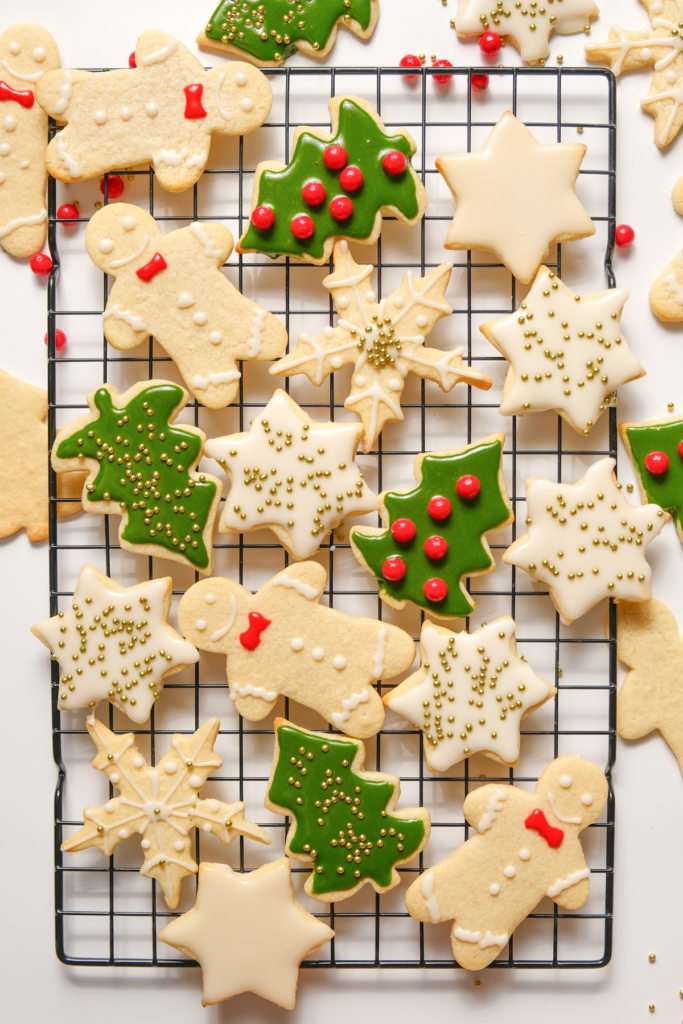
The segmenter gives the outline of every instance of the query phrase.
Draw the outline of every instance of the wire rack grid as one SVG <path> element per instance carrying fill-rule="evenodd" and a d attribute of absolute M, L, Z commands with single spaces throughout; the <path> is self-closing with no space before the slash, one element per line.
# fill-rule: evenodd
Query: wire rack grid
<path fill-rule="evenodd" d="M 512 613 L 517 622 L 518 643 L 538 672 L 553 680 L 558 693 L 524 728 L 520 767 L 503 771 L 487 758 L 475 757 L 436 777 L 425 772 L 421 734 L 390 713 L 384 730 L 366 744 L 369 768 L 390 770 L 402 777 L 401 806 L 428 805 L 432 816 L 432 841 L 420 858 L 402 869 L 402 885 L 380 897 L 367 886 L 351 900 L 329 906 L 309 899 L 309 907 L 337 930 L 331 945 L 303 962 L 303 967 L 452 968 L 447 925 L 426 927 L 408 917 L 403 900 L 406 884 L 471 834 L 461 810 L 465 795 L 481 779 L 532 786 L 545 764 L 560 753 L 582 752 L 604 766 L 611 790 L 605 814 L 583 836 L 591 868 L 592 895 L 582 912 L 564 913 L 546 899 L 524 923 L 491 967 L 603 967 L 611 957 L 614 848 L 614 800 L 610 778 L 616 750 L 616 609 L 610 601 L 606 638 L 600 616 L 587 616 L 570 628 L 561 626 L 544 589 L 530 584 L 527 575 L 500 564 L 471 590 L 483 618 Z M 441 261 L 443 234 L 453 212 L 450 196 L 439 195 L 433 154 L 477 148 L 505 108 L 512 109 L 544 141 L 564 141 L 584 130 L 599 163 L 582 168 L 579 187 L 593 178 L 599 250 L 592 253 L 612 288 L 616 182 L 616 105 L 614 76 L 602 69 L 487 68 L 490 86 L 484 99 L 471 87 L 475 69 L 453 68 L 446 88 L 433 81 L 433 69 L 419 69 L 411 86 L 398 68 L 269 68 L 276 102 L 263 132 L 288 162 L 293 128 L 302 123 L 328 128 L 324 103 L 337 93 L 358 93 L 373 102 L 387 127 L 406 126 L 419 144 L 414 163 L 429 192 L 428 213 L 413 230 L 387 220 L 375 249 L 362 249 L 362 257 L 376 266 L 378 296 L 408 268 L 424 274 Z M 59 666 L 52 662 L 53 753 L 60 773 L 55 796 L 55 859 L 56 951 L 61 962 L 85 966 L 194 966 L 157 940 L 170 912 L 154 881 L 138 876 L 139 860 L 123 843 L 107 861 L 96 851 L 63 856 L 59 844 L 78 826 L 82 804 L 97 802 L 89 763 L 92 754 L 82 712 L 58 711 Z M 386 430 L 363 466 L 376 488 L 410 486 L 415 453 L 469 443 L 496 429 L 506 431 L 504 469 L 517 522 L 524 521 L 524 476 L 550 476 L 574 480 L 594 457 L 616 456 L 616 410 L 613 405 L 588 439 L 568 431 L 554 414 L 502 421 L 494 391 L 485 396 L 462 386 L 446 397 L 425 381 L 414 381 L 405 394 L 406 423 Z M 276 856 L 289 820 L 264 820 L 263 800 L 272 746 L 272 716 L 258 729 L 240 718 L 228 702 L 224 667 L 203 656 L 201 664 L 168 681 L 147 726 L 133 731 L 153 763 L 173 732 L 191 732 L 211 714 L 220 714 L 226 765 L 211 781 L 246 802 L 249 817 L 270 829 L 276 843 L 264 854 L 242 839 L 227 851 L 196 833 L 196 860 L 227 859 L 237 870 L 249 870 Z M 120 354 L 108 349 L 99 320 L 108 296 L 109 280 L 100 276 L 92 310 L 63 296 L 79 293 L 63 222 L 57 219 L 58 182 L 48 183 L 49 243 L 55 267 L 48 283 L 48 372 L 50 444 L 58 428 L 86 408 L 77 380 L 86 372 L 92 385 L 121 378 L 126 387 L 144 375 L 174 378 L 175 366 L 150 337 L 145 354 Z M 50 472 L 50 614 L 68 605 L 81 563 L 91 561 L 123 583 L 171 573 L 176 601 L 196 576 L 173 563 L 122 553 L 107 516 L 56 517 L 56 478 Z M 239 236 L 247 219 L 255 162 L 249 148 L 252 137 L 236 140 L 229 160 L 209 165 L 181 212 L 168 209 L 169 195 L 156 187 L 153 168 L 124 170 L 138 201 L 161 221 L 222 220 Z M 506 269 L 485 253 L 455 253 L 453 316 L 446 319 L 465 344 L 466 359 L 503 378 L 507 363 L 479 339 L 478 323 L 516 310 L 523 291 Z M 274 261 L 255 255 L 228 261 L 235 284 L 282 318 L 293 341 L 299 322 L 332 324 L 334 309 L 318 280 L 327 270 L 285 259 Z M 319 557 L 328 570 L 328 605 L 393 621 L 418 637 L 423 616 L 414 609 L 398 614 L 378 601 L 374 583 L 355 563 L 342 528 L 321 546 Z M 287 563 L 287 553 L 266 533 L 215 538 L 217 568 L 254 590 Z M 180 415 L 214 435 L 242 429 L 272 392 L 273 380 L 246 375 L 241 378 L 239 401 L 213 418 L 194 401 Z M 344 386 L 331 375 L 328 387 L 297 390 L 299 378 L 286 379 L 286 388 L 319 418 L 346 419 Z M 87 344 L 62 356 L 55 351 L 55 331 L 59 322 L 74 332 L 86 324 Z M 275 710 L 310 728 L 325 727 L 318 718 L 286 700 Z M 127 733 L 131 723 L 109 705 L 104 715 L 111 729 Z M 501 553 L 517 535 L 516 523 L 490 547 Z M 319 118 L 303 116 L 302 99 L 310 103 L 314 88 Z M 223 190 L 218 200 L 201 189 L 213 176 Z M 194 887 L 186 880 L 180 910 L 191 907 Z M 258 287 L 273 274 L 277 283 L 265 300 Z M 298 890 L 310 870 L 292 862 Z M 563 273 L 560 246 L 548 265 Z M 564 269 L 579 267 L 568 245 Z M 104 178 L 104 203 L 109 201 L 108 175 Z"/>

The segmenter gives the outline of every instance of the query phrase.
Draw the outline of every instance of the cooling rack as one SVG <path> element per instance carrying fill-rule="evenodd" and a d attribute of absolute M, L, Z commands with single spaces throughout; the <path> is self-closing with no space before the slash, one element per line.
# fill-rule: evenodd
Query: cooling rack
<path fill-rule="evenodd" d="M 309 869 L 293 865 L 294 884 L 301 901 L 336 930 L 336 939 L 303 963 L 303 967 L 454 968 L 446 924 L 426 927 L 407 916 L 403 898 L 407 884 L 470 835 L 461 807 L 468 790 L 484 781 L 514 782 L 531 789 L 544 766 L 559 753 L 581 753 L 603 766 L 611 786 L 606 812 L 582 836 L 591 872 L 591 897 L 581 912 L 563 912 L 546 898 L 522 924 L 491 968 L 603 967 L 611 956 L 614 849 L 614 800 L 610 777 L 616 750 L 616 608 L 611 601 L 569 627 L 561 626 L 545 590 L 499 559 L 525 519 L 524 478 L 539 475 L 574 481 L 596 457 L 616 456 L 616 410 L 613 403 L 587 439 L 576 434 L 552 413 L 503 420 L 497 412 L 506 363 L 480 336 L 478 324 L 514 311 L 526 292 L 488 253 L 456 253 L 448 298 L 455 310 L 430 336 L 430 343 L 465 346 L 464 359 L 494 376 L 494 389 L 485 394 L 460 385 L 447 397 L 426 381 L 410 380 L 403 401 L 406 422 L 386 427 L 374 452 L 358 458 L 373 489 L 410 487 L 415 453 L 469 443 L 496 430 L 505 430 L 504 469 L 517 523 L 490 538 L 497 569 L 470 582 L 477 609 L 454 628 L 477 628 L 482 620 L 512 613 L 517 623 L 518 651 L 558 688 L 556 698 L 524 721 L 520 767 L 506 770 L 479 755 L 444 774 L 430 776 L 422 756 L 422 736 L 389 712 L 383 732 L 368 742 L 366 766 L 402 776 L 401 807 L 426 805 L 432 814 L 432 840 L 418 860 L 401 869 L 402 885 L 380 897 L 367 886 L 350 900 L 330 905 L 307 899 L 302 888 Z M 396 68 L 291 67 L 267 70 L 274 92 L 273 112 L 261 131 L 237 140 L 215 139 L 206 172 L 192 190 L 177 197 L 158 188 L 152 168 L 121 168 L 127 191 L 122 198 L 145 207 L 169 230 L 195 220 L 221 220 L 238 238 L 249 214 L 252 179 L 258 159 L 290 159 L 293 128 L 302 123 L 328 128 L 327 100 L 337 93 L 359 94 L 374 104 L 388 127 L 405 126 L 418 142 L 414 165 L 428 189 L 428 211 L 421 225 L 410 229 L 388 218 L 376 246 L 356 249 L 356 259 L 375 265 L 378 296 L 395 288 L 406 268 L 423 274 L 444 260 L 442 243 L 454 206 L 433 164 L 440 153 L 477 149 L 505 109 L 512 109 L 542 141 L 585 141 L 589 146 L 577 188 L 597 227 L 595 238 L 552 249 L 548 264 L 573 283 L 590 269 L 587 292 L 615 284 L 611 261 L 614 243 L 616 180 L 616 105 L 614 77 L 606 69 L 524 68 L 448 69 L 449 83 L 439 83 L 432 68 L 417 69 L 411 82 Z M 195 879 L 185 879 L 179 909 L 170 912 L 155 882 L 139 875 L 140 855 L 132 842 L 121 844 L 108 860 L 96 851 L 62 855 L 59 844 L 82 823 L 82 807 L 106 799 L 106 781 L 89 767 L 94 752 L 85 728 L 85 711 L 58 711 L 59 668 L 52 662 L 53 751 L 59 774 L 55 797 L 55 895 L 57 956 L 64 963 L 85 966 L 195 967 L 157 939 L 170 916 L 188 909 L 194 901 Z M 83 214 L 68 228 L 55 216 L 61 197 L 77 196 L 51 178 L 48 185 L 49 244 L 55 267 L 48 283 L 48 379 L 50 436 L 86 408 L 85 392 L 108 380 L 122 389 L 145 377 L 179 379 L 173 364 L 153 340 L 126 355 L 107 348 L 100 321 L 110 286 L 84 255 Z M 226 861 L 239 870 L 249 870 L 282 854 L 286 821 L 263 810 L 272 747 L 272 716 L 255 726 L 239 718 L 229 700 L 223 659 L 204 654 L 199 665 L 169 679 L 147 725 L 132 731 L 151 764 L 165 752 L 171 732 L 192 732 L 213 713 L 222 719 L 217 748 L 225 761 L 203 792 L 246 801 L 246 815 L 269 829 L 274 845 L 265 849 L 239 839 L 227 851 L 212 837 L 196 835 L 195 859 Z M 116 543 L 118 519 L 86 514 L 56 519 L 56 478 L 50 473 L 50 614 L 67 607 L 82 563 L 91 562 L 125 585 L 155 576 L 172 575 L 175 602 L 196 577 L 177 563 L 124 553 Z M 328 269 L 256 256 L 233 257 L 225 271 L 238 287 L 282 318 L 294 344 L 298 332 L 333 324 L 333 303 L 320 283 Z M 375 583 L 354 561 L 343 526 L 321 546 L 318 558 L 330 572 L 325 601 L 345 611 L 392 620 L 418 638 L 422 615 L 414 608 L 398 613 L 378 601 Z M 287 553 L 266 532 L 236 537 L 215 534 L 216 574 L 229 574 L 254 591 L 287 563 Z M 244 429 L 276 385 L 262 366 L 242 367 L 239 400 L 227 410 L 211 411 L 191 402 L 180 416 L 213 436 Z M 352 419 L 343 406 L 349 382 L 340 372 L 319 390 L 297 376 L 286 381 L 287 390 L 319 419 Z M 326 727 L 314 714 L 282 698 L 275 712 L 313 729 Z M 115 731 L 130 731 L 130 721 L 104 703 L 97 713 Z M 70 337 L 66 354 L 56 353 L 55 330 L 60 325 Z M 481 95 L 471 86 L 473 73 L 489 74 L 489 88 Z M 109 202 L 109 178 L 105 175 L 103 202 Z"/>

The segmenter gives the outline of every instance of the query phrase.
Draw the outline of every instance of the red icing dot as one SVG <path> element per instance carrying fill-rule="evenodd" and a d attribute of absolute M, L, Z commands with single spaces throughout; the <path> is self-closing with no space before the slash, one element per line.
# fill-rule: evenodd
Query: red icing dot
<path fill-rule="evenodd" d="M 477 477 L 470 475 L 460 477 L 456 484 L 456 490 L 460 497 L 466 499 L 470 499 L 475 497 L 479 494 L 481 486 Z"/>
<path fill-rule="evenodd" d="M 55 332 L 55 347 L 57 351 L 64 349 L 66 345 L 67 341 L 66 335 L 62 330 L 57 328 Z M 48 334 L 46 333 L 44 337 L 44 341 L 47 346 L 48 343 Z"/>
<path fill-rule="evenodd" d="M 432 559 L 441 559 L 448 553 L 448 544 L 445 538 L 436 535 L 428 538 L 424 544 L 424 550 L 426 555 Z"/>
<path fill-rule="evenodd" d="M 391 151 L 384 156 L 383 161 L 383 166 L 385 171 L 392 176 L 402 174 L 405 170 L 407 164 L 406 157 L 398 151 Z"/>
<path fill-rule="evenodd" d="M 120 197 L 124 190 L 124 184 L 123 180 L 119 175 L 109 174 L 108 177 L 108 200 L 114 200 Z M 100 191 L 104 196 L 105 190 L 105 177 L 100 180 Z"/>
<path fill-rule="evenodd" d="M 251 221 L 258 230 L 267 230 L 275 223 L 275 216 L 273 208 L 263 205 L 253 209 L 251 216 Z"/>
<path fill-rule="evenodd" d="M 382 572 L 384 578 L 389 581 L 397 581 L 403 578 L 406 573 L 406 566 L 404 561 L 399 557 L 393 556 L 384 561 Z"/>
<path fill-rule="evenodd" d="M 440 602 L 444 600 L 448 593 L 448 587 L 445 581 L 439 578 L 431 578 L 425 583 L 423 589 L 425 596 L 429 601 Z"/>
<path fill-rule="evenodd" d="M 331 145 L 324 150 L 323 155 L 323 160 L 326 167 L 330 170 L 339 170 L 346 165 L 348 158 L 346 150 L 342 147 L 338 145 Z"/>
<path fill-rule="evenodd" d="M 488 88 L 489 82 L 489 76 L 485 74 L 472 74 L 471 79 L 472 87 L 478 91 L 484 91 Z"/>
<path fill-rule="evenodd" d="M 411 54 L 407 54 L 399 61 L 399 66 L 409 68 L 419 68 L 423 65 L 420 59 L 417 55 Z M 413 75 L 405 75 L 403 80 L 412 82 L 417 80 L 419 76 Z"/>
<path fill-rule="evenodd" d="M 314 223 L 310 217 L 304 214 L 300 214 L 292 219 L 291 226 L 291 233 L 298 239 L 305 240 L 311 237 L 314 232 Z"/>
<path fill-rule="evenodd" d="M 350 198 L 346 196 L 337 196 L 330 202 L 330 215 L 336 220 L 341 221 L 349 219 L 353 213 L 353 204 Z"/>
<path fill-rule="evenodd" d="M 616 227 L 615 236 L 616 245 L 621 248 L 626 248 L 630 246 L 634 240 L 635 234 L 633 228 L 625 224 L 623 224 Z"/>
<path fill-rule="evenodd" d="M 391 527 L 391 533 L 393 538 L 397 541 L 403 543 L 412 540 L 416 533 L 416 528 L 411 519 L 403 518 L 395 521 Z"/>
<path fill-rule="evenodd" d="M 340 173 L 340 184 L 346 191 L 353 192 L 357 191 L 362 185 L 364 181 L 362 171 L 356 166 L 348 166 Z"/>
<path fill-rule="evenodd" d="M 326 189 L 322 182 L 315 180 L 311 180 L 305 184 L 302 190 L 302 196 L 306 203 L 312 206 L 319 206 L 326 200 Z"/>
<path fill-rule="evenodd" d="M 451 504 L 449 500 L 442 496 L 435 496 L 430 501 L 427 509 L 429 514 L 433 519 L 442 520 L 448 517 L 451 512 Z"/>
<path fill-rule="evenodd" d="M 479 40 L 479 45 L 481 50 L 485 55 L 489 56 L 497 54 L 500 50 L 502 45 L 502 40 L 500 35 L 494 32 L 488 32 L 483 33 Z"/>
<path fill-rule="evenodd" d="M 678 449 L 679 454 L 682 458 L 683 456 L 683 439 L 679 444 Z"/>
<path fill-rule="evenodd" d="M 32 257 L 29 264 L 32 272 L 38 276 L 48 276 L 52 270 L 53 264 L 52 260 L 48 254 L 42 253 L 38 253 Z"/>
<path fill-rule="evenodd" d="M 59 207 L 57 211 L 57 219 L 64 220 L 74 219 L 79 217 L 79 211 L 75 205 L 67 203 Z"/>
<path fill-rule="evenodd" d="M 451 79 L 451 75 L 434 75 L 432 80 L 441 85 L 445 85 L 450 83 Z M 434 61 L 432 66 L 436 68 L 445 67 L 453 67 L 452 63 L 446 59 Z"/>
<path fill-rule="evenodd" d="M 664 452 L 658 451 L 653 451 L 648 454 L 645 459 L 645 465 L 648 471 L 655 475 L 660 475 L 666 472 L 670 463 L 668 457 Z"/>
<path fill-rule="evenodd" d="M 135 51 L 134 51 L 129 55 L 128 60 L 129 69 L 130 68 L 136 68 L 136 64 Z"/>

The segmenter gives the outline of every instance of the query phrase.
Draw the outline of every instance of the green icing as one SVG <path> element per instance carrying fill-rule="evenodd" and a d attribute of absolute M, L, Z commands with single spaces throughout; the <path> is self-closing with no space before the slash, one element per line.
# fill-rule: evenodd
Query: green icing
<path fill-rule="evenodd" d="M 393 524 L 396 519 L 408 518 L 416 525 L 416 535 L 410 542 L 400 543 L 393 539 L 390 528 L 380 535 L 366 535 L 361 527 L 351 531 L 352 541 L 379 582 L 381 594 L 386 594 L 397 601 L 407 599 L 421 607 L 446 617 L 466 617 L 476 605 L 460 583 L 461 577 L 488 569 L 493 563 L 482 542 L 481 535 L 500 526 L 510 518 L 510 512 L 499 487 L 498 475 L 502 454 L 502 444 L 497 441 L 473 446 L 457 455 L 427 454 L 422 461 L 422 483 L 413 490 L 405 493 L 388 492 L 383 500 Z M 407 568 L 405 576 L 396 583 L 383 579 L 382 567 L 386 559 L 397 555 L 402 558 Z M 448 596 L 441 602 L 428 601 L 422 587 L 430 578 L 442 578 L 448 585 Z M 463 499 L 456 492 L 456 482 L 463 475 L 476 475 L 482 487 L 474 499 Z M 442 560 L 431 559 L 425 554 L 423 545 L 427 537 L 443 536 L 448 541 L 448 552 Z M 427 510 L 429 501 L 436 496 L 446 497 L 453 505 L 450 516 L 442 520 L 432 519 Z"/>
<path fill-rule="evenodd" d="M 263 61 L 276 61 L 286 58 L 296 52 L 296 41 L 304 41 L 320 49 L 324 48 L 337 21 L 347 15 L 360 24 L 362 30 L 367 29 L 371 18 L 371 0 L 308 0 L 298 3 L 287 0 L 263 0 L 259 3 L 235 3 L 230 0 L 223 0 L 215 10 L 204 32 L 208 38 L 230 44 Z"/>
<path fill-rule="evenodd" d="M 387 153 L 398 149 L 408 160 L 414 151 L 404 135 L 390 136 L 384 133 L 371 115 L 347 98 L 340 104 L 337 134 L 330 142 L 323 141 L 304 131 L 298 138 L 292 161 L 281 171 L 264 170 L 259 180 L 257 205 L 269 205 L 275 213 L 275 222 L 269 230 L 257 230 L 251 222 L 240 243 L 240 247 L 274 255 L 323 257 L 326 239 L 337 236 L 353 239 L 367 239 L 372 232 L 377 213 L 382 206 L 394 206 L 409 220 L 418 216 L 419 206 L 415 182 L 408 168 L 400 175 L 391 175 L 384 170 L 382 160 Z M 331 199 L 346 193 L 339 184 L 339 171 L 329 171 L 323 161 L 323 151 L 333 143 L 342 146 L 348 154 L 348 166 L 358 166 L 363 173 L 364 183 L 358 191 L 348 194 L 353 203 L 353 213 L 347 221 L 336 221 L 329 212 Z M 312 178 L 325 184 L 327 199 L 318 207 L 309 206 L 302 197 L 302 188 Z M 298 240 L 291 232 L 291 220 L 299 214 L 307 214 L 313 221 L 316 229 L 309 240 Z"/>
<path fill-rule="evenodd" d="M 683 420 L 679 419 L 663 423 L 628 427 L 626 433 L 631 454 L 648 500 L 659 505 L 674 516 L 677 528 L 680 532 L 681 512 L 683 508 L 683 460 L 677 448 L 683 439 Z M 669 460 L 668 469 L 662 474 L 653 474 L 646 468 L 645 461 L 648 454 L 654 451 L 665 452 Z"/>
<path fill-rule="evenodd" d="M 152 384 L 138 393 L 124 408 L 115 409 L 110 391 L 103 387 L 96 391 L 94 401 L 100 416 L 61 441 L 56 455 L 63 459 L 83 457 L 99 461 L 99 470 L 86 499 L 93 502 L 108 500 L 119 503 L 128 512 L 128 520 L 121 532 L 120 537 L 131 544 L 151 544 L 183 554 L 191 565 L 201 569 L 208 566 L 210 559 L 202 536 L 216 495 L 216 484 L 201 478 L 193 480 L 189 471 L 201 455 L 203 440 L 201 436 L 178 426 L 169 426 L 168 421 L 183 400 L 185 392 L 176 384 Z"/>
<path fill-rule="evenodd" d="M 361 743 L 333 734 L 318 734 L 299 729 L 287 722 L 277 728 L 279 756 L 268 793 L 269 801 L 293 814 L 296 823 L 288 838 L 289 849 L 295 854 L 310 854 L 315 866 L 312 877 L 312 892 L 319 894 L 352 889 L 365 878 L 370 878 L 380 887 L 391 886 L 393 865 L 414 855 L 424 839 L 425 827 L 422 818 L 404 819 L 391 816 L 385 809 L 394 792 L 394 786 L 390 781 L 367 780 L 353 773 L 350 767 Z"/>

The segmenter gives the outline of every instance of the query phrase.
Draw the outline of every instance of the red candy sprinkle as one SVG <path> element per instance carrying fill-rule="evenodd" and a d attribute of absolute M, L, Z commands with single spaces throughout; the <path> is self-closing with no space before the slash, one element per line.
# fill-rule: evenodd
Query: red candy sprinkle
<path fill-rule="evenodd" d="M 251 216 L 251 221 L 258 230 L 267 230 L 275 223 L 275 216 L 273 208 L 263 205 L 253 209 Z"/>
<path fill-rule="evenodd" d="M 440 536 L 431 536 L 424 542 L 424 550 L 426 555 L 432 559 L 442 559 L 448 553 L 448 544 L 446 539 Z"/>
<path fill-rule="evenodd" d="M 448 587 L 445 581 L 439 578 L 431 578 L 425 583 L 423 589 L 425 596 L 429 601 L 440 602 L 444 600 L 448 593 Z"/>
<path fill-rule="evenodd" d="M 323 155 L 323 161 L 326 167 L 330 170 L 339 170 L 346 165 L 348 158 L 346 150 L 342 147 L 338 145 L 331 145 L 324 150 Z"/>
<path fill-rule="evenodd" d="M 30 261 L 30 268 L 35 275 L 41 277 L 49 275 L 52 270 L 53 264 L 51 257 L 47 254 L 43 253 L 38 253 L 33 256 Z"/>
<path fill-rule="evenodd" d="M 74 219 L 79 217 L 79 213 L 78 209 L 75 205 L 67 203 L 59 207 L 57 211 L 57 219 L 64 220 Z"/>
<path fill-rule="evenodd" d="M 129 68 L 136 68 L 136 64 L 135 51 L 134 51 L 129 55 L 128 62 Z"/>
<path fill-rule="evenodd" d="M 683 456 L 683 439 L 679 444 L 678 449 L 679 454 L 682 458 Z"/>
<path fill-rule="evenodd" d="M 403 518 L 395 521 L 391 527 L 391 533 L 394 540 L 401 543 L 405 543 L 413 539 L 416 533 L 416 528 L 411 519 Z"/>
<path fill-rule="evenodd" d="M 339 178 L 341 186 L 347 191 L 354 192 L 361 188 L 363 184 L 363 175 L 361 169 L 355 166 L 349 166 L 342 171 Z"/>
<path fill-rule="evenodd" d="M 400 60 L 399 65 L 400 67 L 413 68 L 419 68 L 423 65 L 420 59 L 417 55 L 411 54 L 407 54 Z M 403 80 L 413 82 L 417 80 L 419 76 L 413 75 L 405 75 Z"/>
<path fill-rule="evenodd" d="M 615 236 L 616 245 L 621 248 L 626 248 L 630 246 L 634 240 L 635 234 L 633 228 L 625 224 L 623 224 L 616 227 Z"/>
<path fill-rule="evenodd" d="M 481 486 L 479 480 L 474 476 L 470 475 L 466 475 L 458 479 L 456 486 L 456 490 L 459 496 L 465 499 L 471 499 L 475 497 L 479 494 Z"/>
<path fill-rule="evenodd" d="M 648 471 L 655 475 L 661 475 L 667 471 L 669 464 L 668 456 L 664 452 L 658 451 L 653 451 L 648 454 L 645 459 L 645 465 Z"/>
<path fill-rule="evenodd" d="M 109 174 L 108 179 L 108 200 L 114 200 L 120 197 L 124 190 L 124 184 L 123 180 L 119 175 Z M 100 191 L 104 196 L 105 190 L 105 177 L 100 180 Z"/>
<path fill-rule="evenodd" d="M 326 189 L 322 182 L 315 180 L 311 180 L 305 184 L 302 190 L 302 196 L 306 203 L 312 206 L 319 206 L 326 200 Z"/>
<path fill-rule="evenodd" d="M 471 79 L 472 87 L 479 92 L 484 91 L 488 88 L 489 82 L 489 76 L 485 74 L 472 74 Z"/>
<path fill-rule="evenodd" d="M 350 198 L 346 196 L 337 196 L 330 202 L 330 213 L 333 218 L 338 221 L 348 220 L 353 213 L 353 204 Z"/>
<path fill-rule="evenodd" d="M 450 83 L 451 79 L 451 75 L 434 75 L 432 80 L 441 85 L 445 85 Z M 438 68 L 443 67 L 453 67 L 452 63 L 449 60 L 443 59 L 433 62 L 432 67 Z"/>
<path fill-rule="evenodd" d="M 314 232 L 314 222 L 310 217 L 304 214 L 300 214 L 292 219 L 291 224 L 291 233 L 298 239 L 305 240 L 311 237 Z"/>
<path fill-rule="evenodd" d="M 406 157 L 400 151 L 391 151 L 384 156 L 383 161 L 384 170 L 391 175 L 398 175 L 404 172 L 407 164 Z"/>
<path fill-rule="evenodd" d="M 57 328 L 55 332 L 55 347 L 57 351 L 64 349 L 66 345 L 67 341 L 66 335 L 62 330 Z M 48 344 L 48 334 L 46 333 L 44 337 L 45 346 Z"/>
<path fill-rule="evenodd" d="M 502 46 L 502 40 L 500 35 L 494 32 L 485 32 L 480 38 L 479 43 L 480 49 L 485 55 L 490 56 L 497 54 L 500 50 Z"/>
<path fill-rule="evenodd" d="M 449 500 L 442 496 L 436 496 L 430 500 L 427 510 L 429 514 L 433 519 L 442 520 L 446 518 L 450 515 L 452 506 Z"/>
<path fill-rule="evenodd" d="M 383 576 L 386 580 L 394 582 L 403 578 L 406 573 L 406 566 L 404 561 L 400 557 L 394 556 L 385 560 L 382 569 Z"/>

